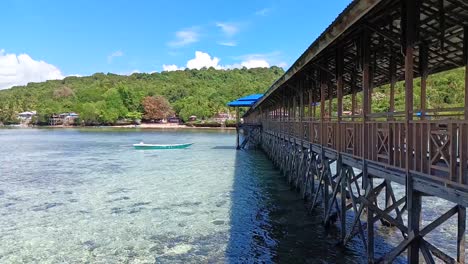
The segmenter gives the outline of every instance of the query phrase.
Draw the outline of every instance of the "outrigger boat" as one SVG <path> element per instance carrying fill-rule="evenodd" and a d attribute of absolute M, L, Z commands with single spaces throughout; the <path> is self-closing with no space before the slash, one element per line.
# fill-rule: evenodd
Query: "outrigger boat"
<path fill-rule="evenodd" d="M 146 144 L 142 142 L 141 142 L 137 144 L 133 144 L 134 148 L 137 149 L 141 149 L 143 150 L 148 149 L 183 149 L 188 147 L 192 145 L 194 143 L 175 144 Z"/>

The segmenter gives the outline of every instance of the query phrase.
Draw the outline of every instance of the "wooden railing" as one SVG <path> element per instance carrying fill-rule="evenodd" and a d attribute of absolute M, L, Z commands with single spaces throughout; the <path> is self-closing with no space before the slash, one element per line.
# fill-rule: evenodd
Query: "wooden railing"
<path fill-rule="evenodd" d="M 386 167 L 405 169 L 408 160 L 408 170 L 428 175 L 443 182 L 449 183 L 468 184 L 468 121 L 460 120 L 418 120 L 408 122 L 402 121 L 345 121 L 338 122 L 333 120 L 323 121 L 309 119 L 305 120 L 270 120 L 262 121 L 263 131 L 278 133 L 323 146 L 347 155 L 379 163 Z M 407 131 L 409 131 L 410 139 L 408 143 Z M 405 155 L 409 149 L 410 155 Z"/>

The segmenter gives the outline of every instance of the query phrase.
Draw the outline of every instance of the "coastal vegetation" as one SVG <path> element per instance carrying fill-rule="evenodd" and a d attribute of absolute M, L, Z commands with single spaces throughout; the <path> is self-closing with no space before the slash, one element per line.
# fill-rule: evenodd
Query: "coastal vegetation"
<path fill-rule="evenodd" d="M 7 124 L 18 122 L 17 114 L 23 111 L 38 111 L 34 123 L 47 124 L 51 115 L 66 112 L 75 112 L 79 114 L 79 123 L 89 125 L 106 125 L 115 124 L 123 120 L 141 120 L 146 121 L 163 119 L 175 115 L 187 122 L 192 115 L 200 119 L 208 119 L 219 113 L 227 113 L 231 111 L 225 104 L 230 101 L 249 94 L 262 93 L 277 79 L 284 73 L 283 69 L 278 67 L 248 69 L 218 70 L 213 68 L 197 70 L 190 70 L 156 73 L 136 73 L 129 76 L 122 75 L 97 73 L 86 77 L 68 77 L 64 79 L 35 83 L 0 91 L 0 122 Z M 427 81 L 427 109 L 452 108 L 463 106 L 464 94 L 464 70 L 460 68 L 451 71 L 430 75 Z M 389 86 L 373 88 L 372 112 L 389 112 Z M 399 81 L 395 88 L 395 111 L 404 110 L 404 83 Z M 420 79 L 416 79 L 414 92 L 415 108 L 420 104 Z M 351 95 L 346 95 L 343 101 L 345 110 L 351 109 Z M 357 95 L 358 112 L 362 102 L 362 92 Z M 335 98 L 332 104 L 335 112 L 337 108 Z M 197 122 L 194 126 L 206 124 L 209 122 Z"/>
<path fill-rule="evenodd" d="M 18 122 L 17 114 L 24 111 L 37 110 L 36 124 L 47 124 L 50 115 L 66 112 L 75 112 L 79 114 L 79 122 L 89 125 L 115 124 L 120 120 L 155 120 L 165 118 L 173 114 L 186 121 L 191 116 L 195 116 L 201 119 L 207 119 L 219 113 L 227 113 L 231 110 L 226 106 L 227 102 L 249 94 L 264 92 L 270 85 L 284 73 L 283 69 L 275 66 L 268 68 L 217 70 L 213 68 L 196 69 L 156 73 L 135 73 L 129 76 L 122 75 L 97 73 L 86 77 L 68 77 L 62 80 L 55 80 L 30 84 L 0 91 L 0 122 L 6 124 Z"/>
<path fill-rule="evenodd" d="M 451 109 L 463 107 L 464 103 L 464 90 L 465 68 L 456 69 L 435 74 L 428 76 L 426 84 L 426 109 Z M 372 92 L 372 113 L 383 113 L 390 112 L 390 85 L 384 85 L 379 87 L 375 87 Z M 405 108 L 405 102 L 404 81 L 396 82 L 395 89 L 395 112 L 403 112 Z M 414 81 L 414 108 L 418 110 L 421 104 L 421 79 L 417 77 Z M 343 111 L 349 111 L 352 109 L 352 98 L 350 94 L 343 97 Z M 356 110 L 359 114 L 361 111 L 363 94 L 360 91 L 356 96 Z M 336 115 L 337 109 L 337 98 L 332 99 L 332 115 Z M 318 117 L 321 109 L 317 106 L 317 115 Z"/>

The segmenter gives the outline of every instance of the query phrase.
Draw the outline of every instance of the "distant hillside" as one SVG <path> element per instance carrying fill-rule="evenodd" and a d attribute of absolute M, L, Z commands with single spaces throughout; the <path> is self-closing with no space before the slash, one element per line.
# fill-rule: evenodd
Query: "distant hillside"
<path fill-rule="evenodd" d="M 262 93 L 277 79 L 284 73 L 283 69 L 277 67 L 265 68 L 222 70 L 211 69 L 177 71 L 147 74 L 143 73 L 137 73 L 127 76 L 97 73 L 88 77 L 68 77 L 62 80 L 58 80 L 35 83 L 0 91 L 0 122 L 9 123 L 16 121 L 16 113 L 34 110 L 38 112 L 39 118 L 43 123 L 51 114 L 66 112 L 76 112 L 80 114 L 80 118 L 90 123 L 113 124 L 119 119 L 139 117 L 143 112 L 142 100 L 147 96 L 163 96 L 168 99 L 176 113 L 182 118 L 186 120 L 193 114 L 200 118 L 211 117 L 216 113 L 228 111 L 226 103 L 239 97 L 254 93 Z"/>
<path fill-rule="evenodd" d="M 35 83 L 0 91 L 0 122 L 9 123 L 16 121 L 17 112 L 37 110 L 41 122 L 45 123 L 47 118 L 53 113 L 76 112 L 80 114 L 81 120 L 95 124 L 111 124 L 122 118 L 132 119 L 140 118 L 144 112 L 142 101 L 147 96 L 163 96 L 168 100 L 177 115 L 186 121 L 191 114 L 201 118 L 209 118 L 219 112 L 227 112 L 226 103 L 242 96 L 255 93 L 264 93 L 276 79 L 284 73 L 283 69 L 277 67 L 265 68 L 222 70 L 209 69 L 177 71 L 147 74 L 143 73 L 138 73 L 127 76 L 97 73 L 88 77 L 68 77 L 63 80 Z M 427 83 L 427 109 L 461 107 L 464 103 L 464 68 L 454 70 L 429 76 Z M 375 88 L 373 92 L 372 107 L 374 112 L 387 112 L 389 108 L 389 86 Z M 396 111 L 404 111 L 404 85 L 402 81 L 396 85 L 395 94 L 395 105 Z M 420 79 L 415 80 L 414 99 L 415 110 L 420 106 Z M 345 110 L 351 110 L 351 96 L 346 96 L 343 101 Z M 357 96 L 358 110 L 362 104 L 362 92 Z M 333 108 L 336 113 L 336 98 L 333 102 Z"/>

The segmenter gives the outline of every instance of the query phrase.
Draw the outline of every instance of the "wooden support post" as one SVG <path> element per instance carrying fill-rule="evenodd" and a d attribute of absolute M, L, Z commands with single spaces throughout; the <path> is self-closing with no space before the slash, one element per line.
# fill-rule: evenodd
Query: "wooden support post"
<path fill-rule="evenodd" d="M 420 116 L 421 120 L 425 120 L 426 110 L 426 86 L 428 74 L 428 49 L 426 44 L 425 43 L 421 43 L 420 47 L 419 56 L 419 64 L 421 76 L 421 83 L 420 104 L 421 102 L 420 109 Z"/>
<path fill-rule="evenodd" d="M 396 64 L 394 55 L 391 52 L 390 57 L 390 71 L 389 69 L 390 77 L 390 106 L 389 110 L 391 113 L 395 112 L 395 87 L 397 79 L 396 78 Z M 391 120 L 393 120 L 393 114 L 391 117 Z"/>
<path fill-rule="evenodd" d="M 408 208 L 408 232 L 419 236 L 421 209 L 421 194 L 413 189 L 413 181 L 410 172 L 412 164 L 413 130 L 410 122 L 413 117 L 413 90 L 414 68 L 414 46 L 417 40 L 417 26 L 420 15 L 417 1 L 411 0 L 403 0 L 402 17 L 404 45 L 403 46 L 405 57 L 405 108 L 406 130 L 406 146 L 405 155 L 407 208 Z M 415 240 L 409 245 L 408 252 L 408 263 L 419 263 L 419 240 Z"/>
<path fill-rule="evenodd" d="M 304 128 L 303 124 L 304 108 L 304 87 L 302 79 L 299 84 L 299 132 L 298 139 L 299 137 L 302 141 L 304 138 Z"/>
<path fill-rule="evenodd" d="M 466 207 L 460 206 L 459 204 L 458 209 L 458 221 L 457 242 L 457 262 L 461 264 L 465 264 L 465 250 L 466 240 L 465 236 L 466 226 Z"/>
<path fill-rule="evenodd" d="M 363 171 L 362 186 L 364 190 L 367 186 L 368 182 L 367 163 L 366 159 L 369 157 L 369 147 L 371 144 L 367 141 L 369 138 L 369 130 L 367 126 L 367 123 L 370 105 L 369 104 L 370 77 L 370 41 L 371 43 L 370 34 L 366 28 L 363 32 L 362 36 L 361 49 L 362 47 L 361 55 L 363 56 L 362 61 L 362 77 L 363 99 L 363 104 L 362 123 L 363 121 L 362 130 L 362 140 L 361 145 L 363 162 L 363 166 L 362 171 Z"/>
<path fill-rule="evenodd" d="M 368 114 L 372 114 L 372 98 L 374 86 L 374 82 L 373 81 L 375 74 L 375 68 L 376 66 L 374 62 L 373 61 L 373 65 L 374 66 L 370 67 L 369 74 L 369 81 L 368 104 Z M 374 55 L 375 57 L 375 54 Z"/>
<path fill-rule="evenodd" d="M 374 258 L 375 242 L 374 240 L 375 236 L 374 231 L 374 212 L 371 208 L 371 206 L 367 206 L 367 249 L 368 263 L 374 263 Z M 366 193 L 367 196 L 372 196 L 371 194 L 372 190 L 373 182 L 372 178 L 369 178 Z M 369 201 L 372 205 L 375 198 L 376 197 L 371 197 Z"/>
<path fill-rule="evenodd" d="M 465 69 L 465 88 L 464 107 L 465 111 L 464 112 L 465 120 L 468 120 L 468 26 L 465 26 L 464 29 L 464 40 L 463 49 L 464 53 L 463 53 Z"/>
<path fill-rule="evenodd" d="M 466 228 L 466 207 L 459 206 L 458 215 L 458 221 L 457 244 L 457 262 L 464 264 L 465 262 L 465 250 L 466 240 L 465 236 Z M 460 129 L 461 138 L 463 138 L 461 143 L 460 160 L 466 160 L 463 162 L 461 162 L 460 177 L 460 183 L 466 184 L 467 170 L 467 162 L 466 162 L 468 155 L 467 150 L 468 152 L 466 139 L 468 138 L 467 132 L 468 125 L 464 125 L 464 129 Z M 464 28 L 464 39 L 463 54 L 465 69 L 465 80 L 464 115 L 465 120 L 468 120 L 468 28 L 466 25 Z"/>
<path fill-rule="evenodd" d="M 321 93 L 320 112 L 320 122 L 321 120 L 320 129 L 320 141 L 322 146 L 326 144 L 324 132 L 324 127 L 325 107 L 325 94 L 327 87 L 327 81 L 326 83 L 327 76 L 326 72 L 322 70 L 320 70 L 320 83 L 321 83 L 320 87 Z"/>
<path fill-rule="evenodd" d="M 351 98 L 352 103 L 351 110 L 351 114 L 354 116 L 356 113 L 356 77 L 356 73 L 355 69 L 353 69 L 351 77 Z M 354 118 L 353 119 L 354 121 Z"/>
<path fill-rule="evenodd" d="M 328 121 L 331 121 L 332 117 L 332 112 L 333 114 L 332 107 L 332 99 L 333 101 L 332 91 L 333 87 L 329 82 L 328 87 Z"/>
<path fill-rule="evenodd" d="M 313 118 L 315 121 L 316 117 L 316 103 L 314 100 L 313 107 Z"/>
<path fill-rule="evenodd" d="M 336 62 L 337 90 L 337 117 L 338 125 L 336 133 L 337 134 L 336 139 L 336 148 L 338 152 L 342 152 L 344 148 L 342 146 L 341 139 L 342 137 L 340 131 L 341 133 L 341 125 L 343 110 L 343 90 L 344 86 L 343 75 L 343 66 L 344 62 L 343 53 L 343 48 L 339 47 L 337 51 L 336 58 Z"/>
<path fill-rule="evenodd" d="M 348 173 L 347 169 L 349 169 L 343 167 L 341 155 L 340 156 L 340 167 L 341 167 L 340 171 L 342 179 L 341 180 L 341 187 L 340 191 L 341 201 L 340 205 L 341 209 L 341 239 L 342 243 L 344 243 L 346 236 L 346 216 L 347 208 L 346 193 L 347 195 L 346 189 Z"/>
<path fill-rule="evenodd" d="M 236 130 L 237 134 L 236 141 L 236 149 L 239 150 L 240 148 L 240 138 L 239 140 L 240 134 L 239 136 L 240 132 L 240 114 L 239 107 L 236 107 Z"/>

